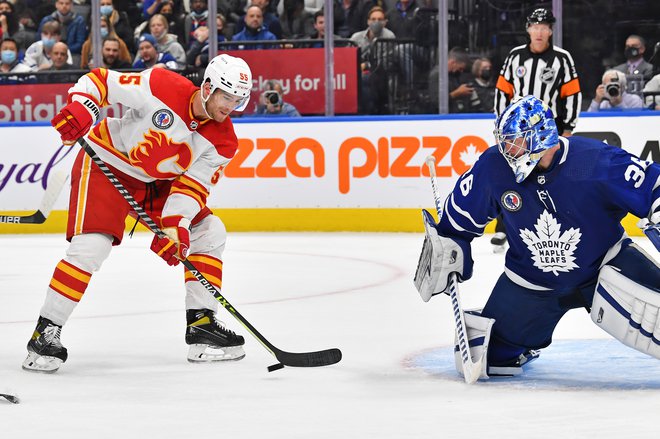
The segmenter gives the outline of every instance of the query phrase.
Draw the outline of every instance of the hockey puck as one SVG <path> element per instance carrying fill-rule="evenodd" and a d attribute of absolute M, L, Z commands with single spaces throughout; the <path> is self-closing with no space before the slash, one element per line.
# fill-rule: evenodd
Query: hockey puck
<path fill-rule="evenodd" d="M 268 372 L 271 372 L 284 368 L 284 365 L 280 363 L 278 363 L 267 367 Z"/>

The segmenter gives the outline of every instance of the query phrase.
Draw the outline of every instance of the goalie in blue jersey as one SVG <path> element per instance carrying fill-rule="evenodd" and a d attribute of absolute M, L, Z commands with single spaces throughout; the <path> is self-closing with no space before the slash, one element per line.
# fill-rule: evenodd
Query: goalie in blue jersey
<path fill-rule="evenodd" d="M 472 168 L 460 177 L 455 187 L 444 203 L 444 214 L 437 225 L 429 214 L 425 214 L 428 251 L 432 258 L 420 258 L 414 284 L 426 302 L 434 295 L 446 292 L 450 273 L 456 273 L 460 282 L 472 276 L 471 240 L 481 235 L 489 222 L 501 214 L 510 238 L 503 271 L 483 309 L 464 312 L 473 361 L 483 360 L 480 377 L 521 374 L 523 364 L 538 357 L 538 350 L 549 346 L 556 324 L 568 310 L 583 307 L 588 310 L 594 323 L 628 346 L 660 359 L 660 267 L 655 259 L 658 254 L 649 255 L 631 241 L 619 222 L 629 213 L 641 218 L 641 227 L 660 251 L 660 164 L 642 160 L 620 148 L 587 138 L 559 137 L 552 113 L 544 103 L 531 95 L 514 102 L 497 118 L 495 132 L 497 144 L 484 152 Z M 462 362 L 457 358 L 457 370 L 462 374 Z"/>

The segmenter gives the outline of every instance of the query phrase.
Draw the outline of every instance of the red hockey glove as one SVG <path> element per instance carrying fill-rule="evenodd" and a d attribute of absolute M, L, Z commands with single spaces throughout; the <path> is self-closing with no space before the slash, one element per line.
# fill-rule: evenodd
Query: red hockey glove
<path fill-rule="evenodd" d="M 74 143 L 89 131 L 94 121 L 93 116 L 83 103 L 77 101 L 73 101 L 67 105 L 51 120 L 51 124 L 59 133 L 64 144 L 69 145 Z M 90 110 L 98 113 L 98 107 L 88 99 L 90 106 L 95 109 Z"/>
<path fill-rule="evenodd" d="M 189 229 L 191 222 L 187 219 L 179 215 L 180 216 L 169 216 L 161 219 L 161 226 L 166 237 L 160 238 L 156 235 L 153 240 L 151 246 L 151 250 L 157 254 L 168 263 L 168 265 L 174 266 L 178 265 L 179 261 L 185 259 L 187 256 L 190 244 L 190 234 Z"/>

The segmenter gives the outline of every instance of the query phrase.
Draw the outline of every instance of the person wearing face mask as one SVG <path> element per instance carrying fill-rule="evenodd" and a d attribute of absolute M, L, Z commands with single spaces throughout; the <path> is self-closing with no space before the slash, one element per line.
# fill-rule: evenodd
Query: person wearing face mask
<path fill-rule="evenodd" d="M 367 26 L 365 30 L 354 33 L 350 38 L 360 49 L 361 58 L 360 62 L 362 90 L 359 101 L 362 114 L 385 114 L 387 110 L 387 72 L 381 68 L 377 68 L 381 60 L 378 55 L 372 52 L 374 42 L 378 39 L 392 39 L 396 38 L 394 33 L 385 27 L 387 23 L 384 11 L 381 7 L 375 6 L 368 12 Z"/>
<path fill-rule="evenodd" d="M 58 21 L 48 21 L 42 27 L 41 36 L 41 40 L 34 42 L 27 50 L 23 62 L 27 66 L 33 71 L 44 69 L 49 67 L 53 64 L 50 57 L 53 45 L 61 40 L 60 25 Z M 67 50 L 68 54 L 67 58 L 67 62 L 73 64 L 73 59 L 70 50 Z"/>
<path fill-rule="evenodd" d="M 45 23 L 52 21 L 56 21 L 60 24 L 61 28 L 62 41 L 66 43 L 71 53 L 76 54 L 80 54 L 84 42 L 87 37 L 88 32 L 83 17 L 76 13 L 72 10 L 73 0 L 57 0 L 55 3 L 56 10 L 51 14 L 44 17 L 41 21 L 37 32 L 41 33 Z"/>
<path fill-rule="evenodd" d="M 25 65 L 18 62 L 18 46 L 15 40 L 8 37 L 3 40 L 0 44 L 0 74 L 17 73 L 26 73 L 31 71 L 31 69 Z M 3 75 L 0 75 L 0 84 L 4 84 L 7 78 Z"/>
<path fill-rule="evenodd" d="M 29 46 L 33 44 L 37 39 L 37 33 L 36 35 L 37 25 L 34 18 L 34 14 L 30 9 L 26 9 L 17 14 L 18 30 L 10 35 L 18 44 L 19 51 L 25 52 Z M 0 1 L 0 7 L 2 7 L 2 3 Z"/>
<path fill-rule="evenodd" d="M 125 11 L 121 11 L 114 7 L 113 0 L 100 0 L 100 11 L 101 15 L 107 16 L 115 31 L 119 39 L 123 40 L 127 46 L 130 53 L 135 52 L 135 46 L 133 38 L 133 28 L 130 24 L 128 16 Z"/>
<path fill-rule="evenodd" d="M 646 47 L 646 43 L 644 38 L 638 35 L 630 35 L 625 42 L 624 55 L 627 61 L 614 67 L 614 70 L 620 71 L 629 76 L 641 76 L 645 84 L 647 82 L 652 78 L 654 69 L 653 65 L 644 59 L 644 55 Z"/>
<path fill-rule="evenodd" d="M 177 13 L 175 8 L 175 4 L 170 0 L 165 0 L 160 6 L 157 13 L 163 15 L 168 22 L 169 26 L 169 32 L 176 35 L 179 41 L 185 41 L 185 29 L 184 22 L 186 14 Z"/>
<path fill-rule="evenodd" d="M 108 38 L 113 38 L 118 40 L 119 44 L 119 59 L 123 62 L 130 63 L 133 61 L 127 45 L 116 33 L 114 28 L 108 16 L 106 15 L 101 15 L 100 20 L 100 32 L 102 41 Z M 93 47 L 91 37 L 91 35 L 85 42 L 82 49 L 80 67 L 82 69 L 90 69 L 94 67 L 93 63 L 91 59 L 93 52 Z"/>
<path fill-rule="evenodd" d="M 450 113 L 475 113 L 480 111 L 481 104 L 478 95 L 475 90 L 474 81 L 470 80 L 464 73 L 469 63 L 469 57 L 465 48 L 455 47 L 449 50 L 447 63 L 448 69 L 448 101 Z M 437 65 L 431 71 L 429 75 L 429 101 L 431 105 L 432 111 L 437 112 L 438 106 L 439 69 Z"/>
<path fill-rule="evenodd" d="M 191 12 L 187 14 L 184 20 L 184 46 L 189 50 L 195 39 L 195 31 L 200 27 L 208 27 L 208 9 L 206 0 L 191 0 L 190 5 Z"/>
<path fill-rule="evenodd" d="M 18 30 L 18 22 L 14 13 L 14 9 L 13 5 L 6 0 L 2 0 L 0 3 L 0 40 L 5 38 L 9 38 L 13 36 Z"/>
<path fill-rule="evenodd" d="M 474 78 L 474 81 L 472 85 L 479 99 L 480 103 L 479 112 L 492 113 L 494 110 L 494 98 L 495 92 L 494 77 L 492 69 L 492 64 L 489 59 L 484 57 L 475 60 L 472 67 L 472 74 Z"/>

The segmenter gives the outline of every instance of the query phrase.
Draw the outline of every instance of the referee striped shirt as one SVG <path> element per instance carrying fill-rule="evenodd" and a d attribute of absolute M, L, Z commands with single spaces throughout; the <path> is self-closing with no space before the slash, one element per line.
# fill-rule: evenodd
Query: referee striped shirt
<path fill-rule="evenodd" d="M 514 97 L 532 95 L 538 98 L 547 104 L 553 112 L 560 135 L 565 130 L 572 131 L 575 127 L 581 106 L 582 99 L 579 81 L 574 62 L 569 52 L 556 46 L 550 48 L 542 53 L 532 53 L 527 44 L 512 49 L 505 61 L 502 68 L 496 85 L 495 102 L 494 107 L 497 116 L 501 114 Z"/>

